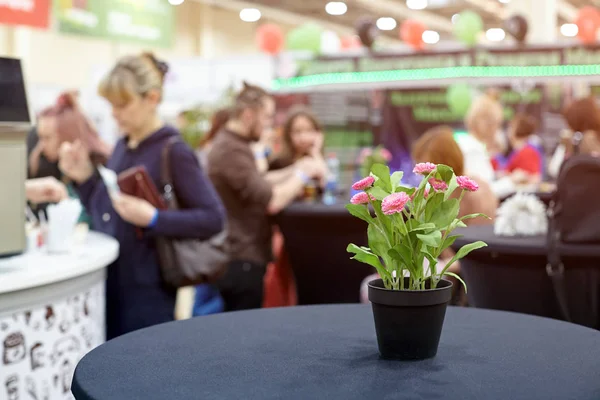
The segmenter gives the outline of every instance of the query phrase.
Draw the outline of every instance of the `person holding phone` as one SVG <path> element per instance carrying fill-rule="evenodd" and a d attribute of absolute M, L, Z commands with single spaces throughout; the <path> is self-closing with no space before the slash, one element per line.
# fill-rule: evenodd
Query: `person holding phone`
<path fill-rule="evenodd" d="M 173 320 L 177 289 L 166 285 L 162 280 L 155 238 L 160 236 L 207 239 L 222 231 L 224 223 L 223 206 L 212 185 L 203 172 L 194 152 L 180 139 L 170 146 L 171 174 L 173 178 L 173 188 L 180 204 L 179 210 L 159 210 L 146 200 L 110 190 L 111 194 L 81 142 L 64 143 L 60 150 L 60 169 L 76 183 L 82 202 L 92 217 L 95 229 L 116 237 L 120 245 L 120 255 L 117 261 L 108 268 L 106 306 L 108 339 L 145 327 Z M 162 98 L 163 82 L 169 66 L 148 53 L 121 58 L 100 84 L 99 93 L 112 104 L 113 116 L 123 134 L 106 166 L 118 174 L 135 166 L 143 166 L 161 193 L 161 157 L 164 147 L 181 134 L 173 127 L 165 124 L 158 115 L 158 107 Z"/>

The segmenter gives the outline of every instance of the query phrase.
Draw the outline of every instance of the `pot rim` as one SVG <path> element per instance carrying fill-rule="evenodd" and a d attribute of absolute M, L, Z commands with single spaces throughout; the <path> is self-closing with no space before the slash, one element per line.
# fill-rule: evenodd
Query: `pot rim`
<path fill-rule="evenodd" d="M 429 292 L 429 293 L 446 290 L 452 288 L 453 284 L 450 280 L 442 278 L 440 281 L 441 283 L 443 281 L 449 284 L 443 287 L 439 287 L 439 286 L 434 289 L 415 290 L 401 289 L 400 290 L 388 289 L 383 286 L 383 280 L 379 277 L 368 282 L 368 287 L 375 290 L 379 290 L 387 292 L 410 293 L 420 293 Z M 380 281 L 382 285 L 382 287 L 376 286 L 375 287 L 374 282 L 377 282 Z"/>
<path fill-rule="evenodd" d="M 387 289 L 383 287 L 383 283 L 381 278 L 370 281 L 368 284 L 368 298 L 373 303 L 391 306 L 398 306 L 402 307 L 409 306 L 430 306 L 447 303 L 451 300 L 453 283 L 449 280 L 441 279 L 446 284 L 442 287 L 436 287 L 435 289 L 415 290 L 399 290 Z M 374 285 L 376 284 L 382 285 L 380 287 Z"/>

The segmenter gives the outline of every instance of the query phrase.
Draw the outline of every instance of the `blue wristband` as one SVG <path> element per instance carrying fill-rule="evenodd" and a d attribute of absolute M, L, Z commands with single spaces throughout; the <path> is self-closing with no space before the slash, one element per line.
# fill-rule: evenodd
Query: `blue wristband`
<path fill-rule="evenodd" d="M 148 226 L 148 228 L 152 228 L 156 226 L 158 219 L 159 213 L 160 212 L 156 209 L 154 214 Z"/>

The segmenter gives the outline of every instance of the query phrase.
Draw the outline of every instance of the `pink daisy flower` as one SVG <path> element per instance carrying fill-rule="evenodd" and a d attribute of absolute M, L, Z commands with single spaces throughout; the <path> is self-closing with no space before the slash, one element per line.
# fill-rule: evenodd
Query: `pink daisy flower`
<path fill-rule="evenodd" d="M 456 178 L 458 186 L 463 189 L 468 191 L 473 192 L 477 191 L 479 189 L 479 185 L 473 180 L 470 178 L 466 176 L 460 176 Z"/>
<path fill-rule="evenodd" d="M 360 192 L 353 196 L 350 201 L 353 204 L 358 205 L 362 204 L 366 204 L 369 202 L 369 198 L 372 201 L 376 200 L 372 195 L 368 194 L 365 192 Z"/>
<path fill-rule="evenodd" d="M 390 151 L 384 148 L 382 148 L 380 153 L 383 158 L 387 161 L 389 162 L 393 157 Z"/>
<path fill-rule="evenodd" d="M 432 163 L 428 162 L 424 162 L 426 163 L 420 163 L 416 164 L 412 172 L 416 174 L 427 175 L 432 172 L 436 169 L 436 165 Z"/>
<path fill-rule="evenodd" d="M 362 164 L 366 159 L 368 157 L 372 155 L 372 150 L 369 148 L 363 148 L 360 153 L 358 158 L 358 162 Z"/>
<path fill-rule="evenodd" d="M 444 181 L 439 179 L 431 178 L 428 182 L 435 191 L 444 191 L 448 189 L 448 185 Z"/>
<path fill-rule="evenodd" d="M 370 176 L 368 176 L 356 182 L 352 185 L 352 189 L 357 190 L 364 190 L 369 188 L 373 185 L 375 181 L 374 177 Z"/>
<path fill-rule="evenodd" d="M 401 213 L 404 208 L 406 204 L 411 198 L 404 192 L 400 192 L 398 193 L 394 193 L 389 195 L 383 199 L 382 204 L 382 212 L 386 215 L 391 215 L 397 213 Z"/>

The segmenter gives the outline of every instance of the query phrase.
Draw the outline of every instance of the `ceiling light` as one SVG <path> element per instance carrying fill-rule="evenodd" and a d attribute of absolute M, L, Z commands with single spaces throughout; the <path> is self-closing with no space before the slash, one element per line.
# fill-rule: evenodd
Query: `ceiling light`
<path fill-rule="evenodd" d="M 455 23 L 453 24 L 457 23 L 458 20 L 460 16 L 459 14 L 454 14 L 451 19 L 452 23 Z"/>
<path fill-rule="evenodd" d="M 336 16 L 343 15 L 347 12 L 347 5 L 343 2 L 337 1 L 334 1 L 327 3 L 325 9 L 328 14 Z"/>
<path fill-rule="evenodd" d="M 425 30 L 427 31 L 423 32 L 422 37 L 423 42 L 427 43 L 428 44 L 435 44 L 439 42 L 440 38 L 440 36 L 438 32 L 429 30 Z"/>
<path fill-rule="evenodd" d="M 406 3 L 407 7 L 414 10 L 421 10 L 426 8 L 427 6 L 427 0 L 407 0 Z"/>
<path fill-rule="evenodd" d="M 176 5 L 174 6 L 180 5 L 185 1 L 183 0 L 168 0 L 171 5 Z"/>
<path fill-rule="evenodd" d="M 487 30 L 486 34 L 486 38 L 490 41 L 502 41 L 505 37 L 506 35 L 504 30 L 500 28 L 492 28 Z"/>
<path fill-rule="evenodd" d="M 573 37 L 577 36 L 578 32 L 578 27 L 576 24 L 570 23 L 566 23 L 561 26 L 560 31 L 563 36 L 569 37 Z"/>
<path fill-rule="evenodd" d="M 393 30 L 397 25 L 396 20 L 392 18 L 388 17 L 383 17 L 378 19 L 376 24 L 379 29 L 382 30 L 386 31 Z"/>
<path fill-rule="evenodd" d="M 261 13 L 258 9 L 252 8 L 245 8 L 240 11 L 240 18 L 242 21 L 249 22 L 254 22 L 258 21 L 261 17 Z"/>

